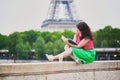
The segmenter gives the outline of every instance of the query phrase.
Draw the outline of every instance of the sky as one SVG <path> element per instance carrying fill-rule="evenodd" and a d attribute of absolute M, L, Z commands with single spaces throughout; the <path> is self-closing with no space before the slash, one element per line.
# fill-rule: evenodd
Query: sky
<path fill-rule="evenodd" d="M 33 29 L 34 30 L 38 30 L 42 29 L 40 28 L 42 23 L 46 18 L 49 6 L 51 0 L 0 0 L 0 33 L 4 35 L 8 35 L 12 33 L 17 31 L 20 32 Z M 120 0 L 74 0 L 75 10 L 76 8 L 77 13 L 76 15 L 82 20 L 86 22 L 90 27 L 92 31 L 96 31 L 100 29 L 102 29 L 106 26 L 110 25 L 114 28 L 120 28 Z"/>

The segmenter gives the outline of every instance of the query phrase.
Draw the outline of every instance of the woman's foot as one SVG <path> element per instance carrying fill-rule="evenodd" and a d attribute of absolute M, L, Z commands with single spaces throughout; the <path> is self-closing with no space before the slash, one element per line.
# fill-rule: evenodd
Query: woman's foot
<path fill-rule="evenodd" d="M 59 62 L 63 62 L 63 55 L 59 55 Z"/>
<path fill-rule="evenodd" d="M 49 61 L 53 61 L 54 60 L 54 56 L 52 55 L 50 55 L 46 54 L 46 56 Z"/>
<path fill-rule="evenodd" d="M 76 64 L 81 64 L 81 61 L 78 59 L 75 60 Z"/>

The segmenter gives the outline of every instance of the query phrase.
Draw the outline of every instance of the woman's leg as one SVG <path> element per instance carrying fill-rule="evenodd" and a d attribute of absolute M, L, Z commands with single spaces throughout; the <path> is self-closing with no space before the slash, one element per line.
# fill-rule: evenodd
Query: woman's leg
<path fill-rule="evenodd" d="M 61 53 L 55 56 L 54 55 L 54 59 L 64 58 L 70 56 L 72 53 L 72 49 L 70 48 Z"/>
<path fill-rule="evenodd" d="M 64 60 L 62 59 L 69 56 L 72 54 L 72 49 L 70 48 L 68 49 L 63 52 L 59 54 L 54 56 L 52 55 L 46 55 L 46 56 L 50 62 L 51 61 L 52 61 L 56 59 L 60 59 L 58 60 L 60 61 Z"/>
<path fill-rule="evenodd" d="M 70 47 L 67 45 L 64 46 L 65 51 L 69 49 Z M 75 61 L 76 59 L 71 53 L 70 57 Z"/>
<path fill-rule="evenodd" d="M 69 56 L 78 64 L 82 63 L 81 62 L 80 60 L 75 58 L 72 54 L 72 49 L 70 48 L 68 49 L 63 52 L 59 54 L 54 56 L 52 55 L 46 55 L 46 56 L 50 62 L 51 61 L 52 61 L 56 59 L 59 59 L 59 62 L 62 62 L 64 60 L 62 59 Z"/>
<path fill-rule="evenodd" d="M 71 53 L 70 57 L 75 61 L 76 59 Z"/>

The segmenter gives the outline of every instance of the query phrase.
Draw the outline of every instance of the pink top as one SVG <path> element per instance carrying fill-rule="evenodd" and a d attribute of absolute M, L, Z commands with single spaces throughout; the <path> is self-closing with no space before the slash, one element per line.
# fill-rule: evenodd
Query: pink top
<path fill-rule="evenodd" d="M 93 41 L 91 40 L 89 40 L 87 44 L 81 48 L 88 50 L 91 49 L 93 49 L 94 48 Z M 76 35 L 76 43 L 79 43 L 81 39 L 80 38 L 80 34 L 78 32 L 74 35 Z"/>
<path fill-rule="evenodd" d="M 76 35 L 76 41 L 74 42 L 79 43 L 80 41 L 80 34 L 78 32 L 74 35 Z"/>
<path fill-rule="evenodd" d="M 94 48 L 93 41 L 91 40 L 89 40 L 87 44 L 84 46 L 83 45 L 83 49 L 90 50 L 88 49 L 93 49 Z"/>
<path fill-rule="evenodd" d="M 89 40 L 87 44 L 81 48 L 88 50 L 91 49 L 93 49 L 94 48 L 93 41 L 91 40 Z M 81 36 L 78 32 L 74 35 L 76 35 L 76 41 L 74 42 L 79 43 L 80 41 L 80 36 Z"/>

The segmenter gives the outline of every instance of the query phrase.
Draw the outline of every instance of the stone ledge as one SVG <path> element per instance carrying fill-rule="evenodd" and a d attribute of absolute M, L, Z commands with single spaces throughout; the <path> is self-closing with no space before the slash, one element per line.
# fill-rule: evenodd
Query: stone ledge
<path fill-rule="evenodd" d="M 32 63 L 10 63 L 0 64 L 0 76 L 8 76 L 15 75 L 13 76 L 26 75 L 37 75 L 42 74 L 40 75 L 44 74 L 42 75 L 46 74 L 50 74 L 65 73 L 81 72 L 87 72 L 102 71 L 107 71 L 120 70 L 120 61 L 118 60 L 114 60 L 116 61 L 95 61 L 94 63 L 84 64 L 76 65 L 76 63 L 71 61 L 69 62 L 64 61 L 62 62 L 48 62 Z"/>

